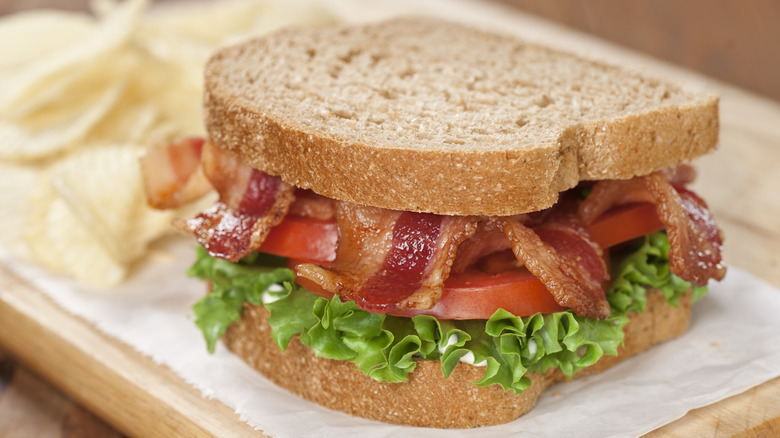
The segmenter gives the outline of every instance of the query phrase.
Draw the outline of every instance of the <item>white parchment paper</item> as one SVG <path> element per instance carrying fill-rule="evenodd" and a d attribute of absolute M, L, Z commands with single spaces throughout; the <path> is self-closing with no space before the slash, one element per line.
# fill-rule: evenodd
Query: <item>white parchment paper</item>
<path fill-rule="evenodd" d="M 536 408 L 516 421 L 504 425 L 459 431 L 462 436 L 500 435 L 544 437 L 575 436 L 621 437 L 640 435 L 683 416 L 689 410 L 716 402 L 780 375 L 780 291 L 732 266 L 725 280 L 711 285 L 709 294 L 695 305 L 690 331 L 680 338 L 656 347 L 601 374 L 551 387 L 540 400 Z M 208 355 L 200 334 L 192 322 L 191 306 L 204 292 L 204 285 L 183 275 L 194 258 L 191 241 L 172 239 L 159 248 L 155 257 L 137 270 L 126 284 L 111 293 L 99 292 L 18 261 L 0 251 L 0 261 L 50 296 L 67 310 L 92 322 L 100 329 L 169 367 L 208 396 L 215 397 L 236 410 L 244 420 L 269 435 L 281 437 L 313 436 L 342 438 L 354 436 L 389 437 L 400 433 L 423 437 L 452 436 L 452 431 L 392 426 L 356 418 L 319 407 L 273 385 L 219 345 L 214 355 Z"/>

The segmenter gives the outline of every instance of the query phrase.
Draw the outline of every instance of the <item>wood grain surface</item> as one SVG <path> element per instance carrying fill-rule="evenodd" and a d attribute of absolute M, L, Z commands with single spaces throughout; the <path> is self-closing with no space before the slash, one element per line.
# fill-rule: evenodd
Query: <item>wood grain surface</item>
<path fill-rule="evenodd" d="M 95 415 L 59 392 L 47 382 L 20 365 L 11 357 L 0 351 L 0 436 L 5 437 L 74 438 L 78 437 L 91 438 L 113 438 L 123 436 Z"/>
<path fill-rule="evenodd" d="M 117 437 L 125 433 L 137 436 L 219 436 L 224 417 L 236 435 L 254 436 L 258 435 L 238 420 L 226 406 L 206 400 L 166 369 L 156 365 L 122 345 L 91 330 L 88 323 L 63 313 L 52 302 L 3 269 L 0 273 L 0 323 L 22 324 L 13 331 L 0 324 L 0 365 L 0 436 L 5 437 Z M 672 10 L 672 1 L 652 2 L 615 2 L 599 1 L 584 3 L 565 1 L 534 2 L 505 0 L 519 7 L 683 64 L 698 59 L 711 75 L 724 77 L 715 71 L 739 71 L 743 85 L 762 92 L 766 83 L 761 74 L 774 71 L 771 83 L 762 94 L 780 99 L 777 49 L 778 11 L 766 2 L 747 2 L 750 6 L 735 13 L 722 1 L 706 2 L 712 8 L 725 7 L 708 15 L 690 5 Z M 780 287 L 780 108 L 780 104 L 725 85 L 716 86 L 722 96 L 721 111 L 722 127 L 720 151 L 699 161 L 700 177 L 695 186 L 710 203 L 726 234 L 726 260 Z M 776 379 L 747 392 L 689 413 L 682 419 L 650 433 L 652 437 L 725 436 L 754 437 L 780 436 L 780 379 Z M 763 35 L 766 44 L 724 42 L 716 37 L 693 37 L 680 30 L 712 25 L 713 14 L 732 21 L 728 35 Z M 94 372 L 64 376 L 36 358 L 44 354 L 82 367 L 91 355 L 100 355 L 107 366 Z M 0 13 L 53 4 L 74 9 L 83 8 L 87 1 L 47 0 L 0 0 Z M 135 426 L 148 422 L 126 417 L 125 406 L 159 419 L 160 429 L 143 429 Z M 78 346 L 50 336 L 65 327 L 83 334 L 85 344 Z M 32 321 L 21 312 L 43 309 L 60 316 L 53 321 Z M 96 394 L 107 379 L 121 381 L 124 393 Z M 32 343 L 13 334 L 20 330 L 40 334 L 41 342 Z M 203 428 L 195 430 L 188 415 L 197 417 Z M 767 17 L 773 17 L 773 29 L 765 29 Z M 729 50 L 729 44 L 738 44 L 738 50 Z M 770 90 L 773 83 L 778 89 L 777 94 Z M 56 382 L 58 390 L 46 382 Z M 133 406 L 122 405 L 131 399 Z M 180 413 L 185 404 L 187 415 Z M 101 417 L 118 428 L 111 427 Z"/>

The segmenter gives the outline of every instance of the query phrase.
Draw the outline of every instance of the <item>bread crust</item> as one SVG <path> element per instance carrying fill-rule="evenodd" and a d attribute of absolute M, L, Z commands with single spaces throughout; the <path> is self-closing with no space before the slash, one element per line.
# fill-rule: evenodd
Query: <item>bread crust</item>
<path fill-rule="evenodd" d="M 296 338 L 292 339 L 286 351 L 282 352 L 270 337 L 271 328 L 266 321 L 269 312 L 263 307 L 246 304 L 241 320 L 229 326 L 223 338 L 225 345 L 276 384 L 318 404 L 353 415 L 390 423 L 442 428 L 467 428 L 505 423 L 513 420 L 532 409 L 540 395 L 553 383 L 568 380 L 560 371 L 552 370 L 546 374 L 528 373 L 532 386 L 520 394 L 507 393 L 497 385 L 479 387 L 472 385 L 484 374 L 484 368 L 459 362 L 449 377 L 445 379 L 438 361 L 418 360 L 416 369 L 405 383 L 377 382 L 360 371 L 352 363 L 317 357 Z M 649 290 L 646 311 L 640 314 L 629 314 L 630 320 L 624 328 L 626 334 L 624 345 L 619 348 L 617 356 L 605 356 L 594 365 L 575 374 L 575 378 L 600 372 L 659 343 L 680 335 L 688 330 L 691 308 L 691 293 L 683 295 L 677 308 L 669 306 L 660 290 Z"/>
<path fill-rule="evenodd" d="M 407 17 L 367 26 L 309 30 L 288 30 L 221 50 L 210 59 L 206 67 L 204 101 L 208 134 L 215 145 L 239 154 L 247 164 L 283 178 L 287 182 L 334 199 L 385 208 L 453 215 L 512 215 L 551 207 L 561 191 L 574 187 L 581 180 L 626 179 L 689 160 L 714 149 L 718 139 L 718 96 L 695 93 L 615 67 L 551 49 L 437 20 Z M 527 126 L 507 128 L 507 123 L 478 127 L 487 133 L 466 136 L 456 148 L 425 139 L 432 133 L 408 134 L 408 126 L 396 120 L 385 121 L 382 129 L 365 118 L 386 117 L 389 111 L 375 111 L 364 117 L 361 112 L 370 112 L 347 98 L 334 97 L 336 90 L 326 96 L 330 105 L 345 105 L 347 115 L 319 114 L 301 103 L 300 112 L 290 113 L 263 102 L 263 95 L 286 101 L 300 98 L 277 90 L 271 84 L 257 85 L 265 76 L 253 66 L 260 57 L 281 77 L 305 73 L 316 77 L 319 63 L 332 63 L 341 70 L 359 62 L 344 63 L 342 55 L 322 56 L 314 66 L 283 57 L 307 44 L 320 51 L 331 42 L 342 52 L 367 54 L 368 48 L 403 44 L 400 34 L 415 34 L 424 44 L 409 42 L 421 58 L 438 56 L 448 37 L 468 33 L 472 38 L 464 48 L 484 46 L 517 54 L 517 63 L 531 62 L 527 53 L 577 64 L 590 76 L 606 75 L 614 84 L 631 83 L 623 88 L 642 88 L 641 107 L 621 110 L 627 103 L 613 96 L 631 90 L 602 90 L 593 104 L 615 109 L 581 117 L 570 115 L 570 106 L 589 96 L 584 92 L 556 98 L 559 102 L 547 105 L 549 95 L 562 92 L 554 85 L 535 85 L 531 92 L 518 85 L 517 92 L 542 96 L 534 101 L 525 95 L 477 110 L 470 108 L 460 114 L 489 120 L 493 111 Z M 450 94 L 462 92 L 473 101 L 481 96 L 471 89 L 448 90 L 446 102 L 427 95 L 433 106 L 450 104 Z M 389 56 L 381 62 L 400 64 L 408 61 L 403 55 Z M 373 73 L 360 65 L 355 70 L 369 79 Z M 401 108 L 413 116 L 414 99 Z M 333 87 L 350 87 L 352 82 L 335 80 Z M 430 119 L 434 132 L 443 130 L 441 123 Z M 498 89 L 493 93 L 503 99 L 504 90 Z M 474 126 L 462 126 L 458 129 L 471 132 Z M 368 96 L 369 104 L 382 97 Z M 483 65 L 468 66 L 479 72 Z"/>

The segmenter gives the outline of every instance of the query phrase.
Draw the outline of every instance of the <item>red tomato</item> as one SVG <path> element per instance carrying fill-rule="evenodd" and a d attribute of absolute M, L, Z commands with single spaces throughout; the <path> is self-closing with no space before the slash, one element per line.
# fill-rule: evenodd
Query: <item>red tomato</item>
<path fill-rule="evenodd" d="M 618 207 L 606 212 L 587 228 L 591 238 L 603 248 L 607 248 L 665 228 L 657 215 L 655 203 L 637 203 Z"/>
<path fill-rule="evenodd" d="M 461 274 L 451 275 L 445 283 L 442 297 L 431 310 L 402 310 L 390 312 L 391 315 L 408 316 L 427 314 L 442 319 L 486 319 L 501 307 L 515 315 L 525 316 L 537 313 L 552 313 L 566 309 L 556 303 L 552 296 L 540 281 L 526 270 L 514 268 L 502 252 L 480 262 L 479 269 L 471 269 Z M 297 216 L 288 216 L 281 224 L 273 228 L 260 250 L 292 259 L 291 264 L 310 262 L 328 265 L 335 257 L 335 249 L 338 233 L 335 223 Z M 644 235 L 662 229 L 663 225 L 656 215 L 655 204 L 639 203 L 619 207 L 604 214 L 588 227 L 589 234 L 603 249 Z M 311 292 L 328 297 L 334 295 L 323 290 L 316 284 L 299 276 L 296 281 Z M 496 267 L 505 267 L 511 270 L 494 274 Z"/>
<path fill-rule="evenodd" d="M 327 265 L 335 259 L 335 251 L 338 235 L 338 230 L 335 223 L 331 222 L 291 215 L 286 217 L 280 224 L 272 228 L 259 250 L 259 251 L 303 261 Z"/>
<path fill-rule="evenodd" d="M 527 270 L 523 269 L 491 275 L 474 270 L 450 276 L 445 283 L 441 298 L 431 310 L 399 310 L 390 313 L 394 315 L 411 317 L 420 314 L 426 314 L 442 319 L 488 319 L 497 309 L 502 308 L 517 316 L 528 316 L 539 312 L 546 314 L 566 310 L 557 303 L 542 283 Z"/>
<path fill-rule="evenodd" d="M 544 314 L 566 310 L 567 309 L 557 304 L 553 297 L 539 280 L 526 270 L 522 269 L 491 275 L 474 270 L 450 276 L 446 281 L 442 296 L 433 308 L 425 310 L 397 310 L 389 312 L 390 315 L 409 317 L 425 314 L 430 315 L 442 320 L 449 319 L 488 319 L 497 309 L 502 308 L 517 316 L 527 316 L 540 312 Z M 329 298 L 334 294 L 324 290 L 317 284 L 305 278 L 297 277 L 296 282 L 311 292 Z"/>

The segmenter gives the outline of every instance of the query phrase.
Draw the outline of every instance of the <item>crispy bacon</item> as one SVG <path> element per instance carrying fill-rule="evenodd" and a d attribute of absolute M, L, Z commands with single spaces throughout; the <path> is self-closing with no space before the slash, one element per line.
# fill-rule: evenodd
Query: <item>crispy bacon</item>
<path fill-rule="evenodd" d="M 409 308 L 422 309 L 432 307 L 441 295 L 444 282 L 448 276 L 459 244 L 476 231 L 476 219 L 443 216 L 421 213 L 403 212 L 339 203 L 337 213 L 340 235 L 336 258 L 330 269 L 308 264 L 298 266 L 298 274 L 317 283 L 326 290 L 340 295 L 343 299 L 354 300 L 360 308 L 384 314 L 397 308 Z"/>
<path fill-rule="evenodd" d="M 178 227 L 195 235 L 199 242 L 213 256 L 235 261 L 247 255 L 261 246 L 271 228 L 281 222 L 294 198 L 294 188 L 275 177 L 243 164 L 238 157 L 218 148 L 208 145 L 204 148 L 202 166 L 206 175 L 218 192 L 221 199 L 213 206 L 202 212 L 192 219 L 175 223 Z"/>
<path fill-rule="evenodd" d="M 607 271 L 599 247 L 590 241 L 586 231 L 572 219 L 561 219 L 549 222 L 533 229 L 524 224 L 525 215 L 496 219 L 497 223 L 511 243 L 514 254 L 545 286 L 560 305 L 571 308 L 578 315 L 590 318 L 607 318 L 611 311 L 601 284 L 607 277 Z"/>
<path fill-rule="evenodd" d="M 589 225 L 607 211 L 615 206 L 633 203 L 645 202 L 656 203 L 655 197 L 647 189 L 647 184 L 644 178 L 634 178 L 627 180 L 607 180 L 596 183 L 588 196 L 579 206 L 577 214 L 583 224 Z"/>
<path fill-rule="evenodd" d="M 449 276 L 450 271 L 456 257 L 458 248 L 463 241 L 474 235 L 480 220 L 474 217 L 436 216 L 441 218 L 441 229 L 432 258 L 423 272 L 421 286 L 416 292 L 400 303 L 398 307 L 409 309 L 427 309 L 432 308 L 441 296 L 444 283 Z M 422 215 L 419 213 L 411 213 L 411 215 Z M 414 250 L 414 247 L 408 249 Z"/>
<path fill-rule="evenodd" d="M 607 180 L 598 182 L 593 186 L 590 194 L 585 201 L 579 204 L 578 215 L 584 224 L 588 225 L 608 210 L 615 206 L 639 202 L 656 203 L 656 197 L 649 191 L 645 177 L 637 177 L 626 180 Z M 695 181 L 696 173 L 694 168 L 687 164 L 680 164 L 672 168 L 663 169 L 655 173 L 678 187 Z"/>
<path fill-rule="evenodd" d="M 170 142 L 158 142 L 151 145 L 145 152 L 140 161 L 142 175 L 147 201 L 152 208 L 163 209 L 176 208 L 198 199 L 211 191 L 212 187 L 209 181 L 205 176 L 200 166 L 202 150 L 204 145 L 204 138 L 189 137 Z"/>
<path fill-rule="evenodd" d="M 670 181 L 690 179 L 690 173 L 683 177 L 678 177 L 680 172 L 661 172 L 624 181 L 612 180 L 599 182 L 593 188 L 589 196 L 581 203 L 578 213 L 583 223 L 588 224 L 613 207 L 630 202 L 655 202 L 659 218 L 666 228 L 670 243 L 669 255 L 671 270 L 674 274 L 696 285 L 705 285 L 710 278 L 721 280 L 727 271 L 721 260 L 722 240 L 718 227 L 704 202 L 697 196 L 683 187 Z"/>
<path fill-rule="evenodd" d="M 654 174 L 647 177 L 648 188 L 657 200 L 658 216 L 666 226 L 670 244 L 669 257 L 671 271 L 676 275 L 696 285 L 705 286 L 710 278 L 721 280 L 725 275 L 726 269 L 722 262 L 722 238 L 718 227 L 703 200 L 691 192 L 680 186 L 672 185 L 659 174 Z"/>
<path fill-rule="evenodd" d="M 479 223 L 477 230 L 474 235 L 462 242 L 457 251 L 457 255 L 452 266 L 452 272 L 457 273 L 461 273 L 485 257 L 491 254 L 510 249 L 511 245 L 504 232 L 500 229 L 495 221 L 484 221 Z M 521 265 L 515 265 L 517 268 Z"/>
<path fill-rule="evenodd" d="M 355 292 L 361 288 L 366 278 L 380 269 L 386 255 L 392 247 L 392 233 L 393 227 L 400 213 L 371 207 L 363 207 L 343 202 L 339 202 L 336 210 L 339 238 L 335 259 L 330 269 L 311 264 L 303 264 L 296 267 L 297 274 L 313 281 L 326 290 L 345 296 L 354 296 Z"/>

